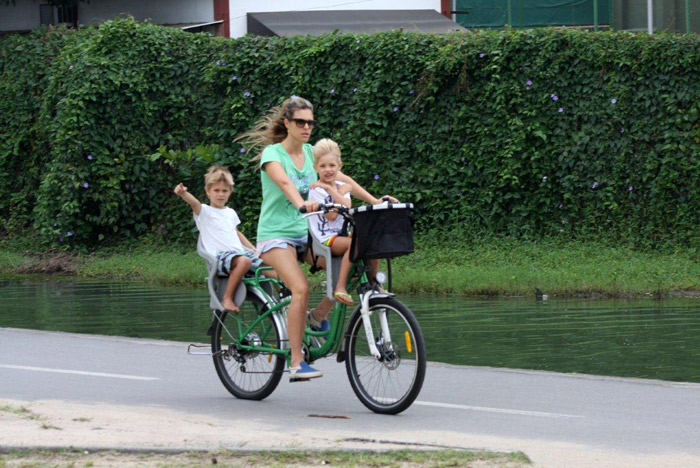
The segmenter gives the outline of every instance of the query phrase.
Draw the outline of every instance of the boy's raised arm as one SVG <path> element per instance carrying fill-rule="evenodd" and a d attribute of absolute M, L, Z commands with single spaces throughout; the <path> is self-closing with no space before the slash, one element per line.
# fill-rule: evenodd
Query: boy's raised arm
<path fill-rule="evenodd" d="M 201 211 L 201 203 L 198 199 L 188 192 L 187 188 L 183 183 L 179 183 L 174 189 L 174 193 L 179 196 L 187 203 L 190 205 L 195 215 L 199 215 Z"/>

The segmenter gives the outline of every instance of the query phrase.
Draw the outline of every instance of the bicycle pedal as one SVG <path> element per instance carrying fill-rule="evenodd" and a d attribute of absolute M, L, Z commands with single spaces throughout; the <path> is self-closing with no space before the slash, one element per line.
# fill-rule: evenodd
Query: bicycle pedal
<path fill-rule="evenodd" d="M 339 363 L 341 363 L 345 361 L 345 351 L 341 351 L 343 350 L 339 351 L 336 357 L 336 361 Z"/>

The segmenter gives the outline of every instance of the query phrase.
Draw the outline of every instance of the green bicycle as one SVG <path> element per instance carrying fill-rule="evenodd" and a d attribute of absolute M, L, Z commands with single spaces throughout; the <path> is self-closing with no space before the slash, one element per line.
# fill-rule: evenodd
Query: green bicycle
<path fill-rule="evenodd" d="M 412 312 L 389 292 L 380 289 L 383 273 L 377 274 L 377 281 L 373 286 L 368 277 L 369 268 L 358 251 L 348 282 L 348 291 L 357 291 L 361 300 L 350 314 L 344 304 L 337 302 L 329 315 L 330 330 L 324 333 L 306 327 L 303 343 L 304 358 L 308 363 L 336 353 L 338 362 L 344 362 L 351 386 L 362 403 L 372 411 L 384 414 L 396 414 L 405 410 L 414 402 L 422 387 L 426 369 L 425 345 L 420 327 Z M 226 313 L 219 301 L 228 279 L 216 277 L 216 261 L 198 243 L 198 251 L 207 262 L 209 272 L 208 283 L 213 318 L 210 330 L 213 361 L 220 380 L 230 393 L 241 399 L 262 400 L 271 394 L 278 385 L 290 358 L 287 334 L 287 309 L 292 297 L 281 281 L 260 274 L 267 268 L 258 269 L 253 276 L 245 277 L 233 298 L 241 313 Z M 354 215 L 380 220 L 388 214 L 406 219 L 412 208 L 411 204 L 385 203 L 381 205 L 351 209 L 332 204 L 320 205 L 319 212 L 337 211 L 352 225 Z M 312 248 L 315 254 L 325 258 L 327 267 L 326 293 L 332 298 L 334 285 L 341 259 L 330 255 L 329 248 L 312 239 Z M 376 233 L 377 223 L 371 221 L 370 232 L 364 238 L 373 238 L 375 243 L 392 245 L 400 238 L 406 239 L 406 233 L 390 232 L 401 224 L 392 219 L 381 223 L 383 232 Z M 373 252 L 383 259 L 412 252 L 412 231 L 409 248 L 401 247 L 392 252 Z M 358 222 L 353 237 L 361 230 Z"/>

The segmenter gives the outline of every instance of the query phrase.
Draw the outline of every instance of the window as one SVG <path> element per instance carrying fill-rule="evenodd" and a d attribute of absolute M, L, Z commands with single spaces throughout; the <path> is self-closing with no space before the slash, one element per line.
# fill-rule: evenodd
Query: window
<path fill-rule="evenodd" d="M 48 4 L 40 4 L 40 23 L 43 25 L 53 25 L 60 24 L 73 25 L 77 24 L 77 6 L 59 6 L 55 7 Z"/>

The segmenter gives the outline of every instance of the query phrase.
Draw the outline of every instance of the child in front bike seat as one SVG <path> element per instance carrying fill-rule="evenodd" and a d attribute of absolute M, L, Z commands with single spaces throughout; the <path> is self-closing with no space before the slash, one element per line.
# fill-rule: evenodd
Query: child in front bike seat
<path fill-rule="evenodd" d="M 250 270 L 255 270 L 262 264 L 262 260 L 254 255 L 255 247 L 236 227 L 241 223 L 237 213 L 226 205 L 233 190 L 234 183 L 231 173 L 225 167 L 211 166 L 205 176 L 205 192 L 210 201 L 210 205 L 202 204 L 198 199 L 188 192 L 187 187 L 180 183 L 174 188 L 174 193 L 182 198 L 192 209 L 195 222 L 200 234 L 203 246 L 217 261 L 217 268 L 219 276 L 230 276 L 221 303 L 227 311 L 238 312 L 239 310 L 233 300 L 233 295 L 245 274 Z"/>
<path fill-rule="evenodd" d="M 318 174 L 319 180 L 311 185 L 311 189 L 309 193 L 309 201 L 315 201 L 321 203 L 335 203 L 351 208 L 351 186 L 335 179 L 342 167 L 341 152 L 337 143 L 330 139 L 320 139 L 313 148 L 314 160 L 314 168 Z M 341 303 L 352 306 L 354 302 L 352 297 L 346 290 L 347 279 L 352 265 L 350 258 L 351 237 L 343 232 L 344 218 L 335 211 L 323 214 L 319 214 L 308 224 L 312 234 L 317 240 L 330 248 L 333 256 L 343 256 L 334 294 L 334 298 Z M 373 273 L 369 276 L 373 279 L 378 267 L 378 261 L 373 259 L 370 263 Z"/>

